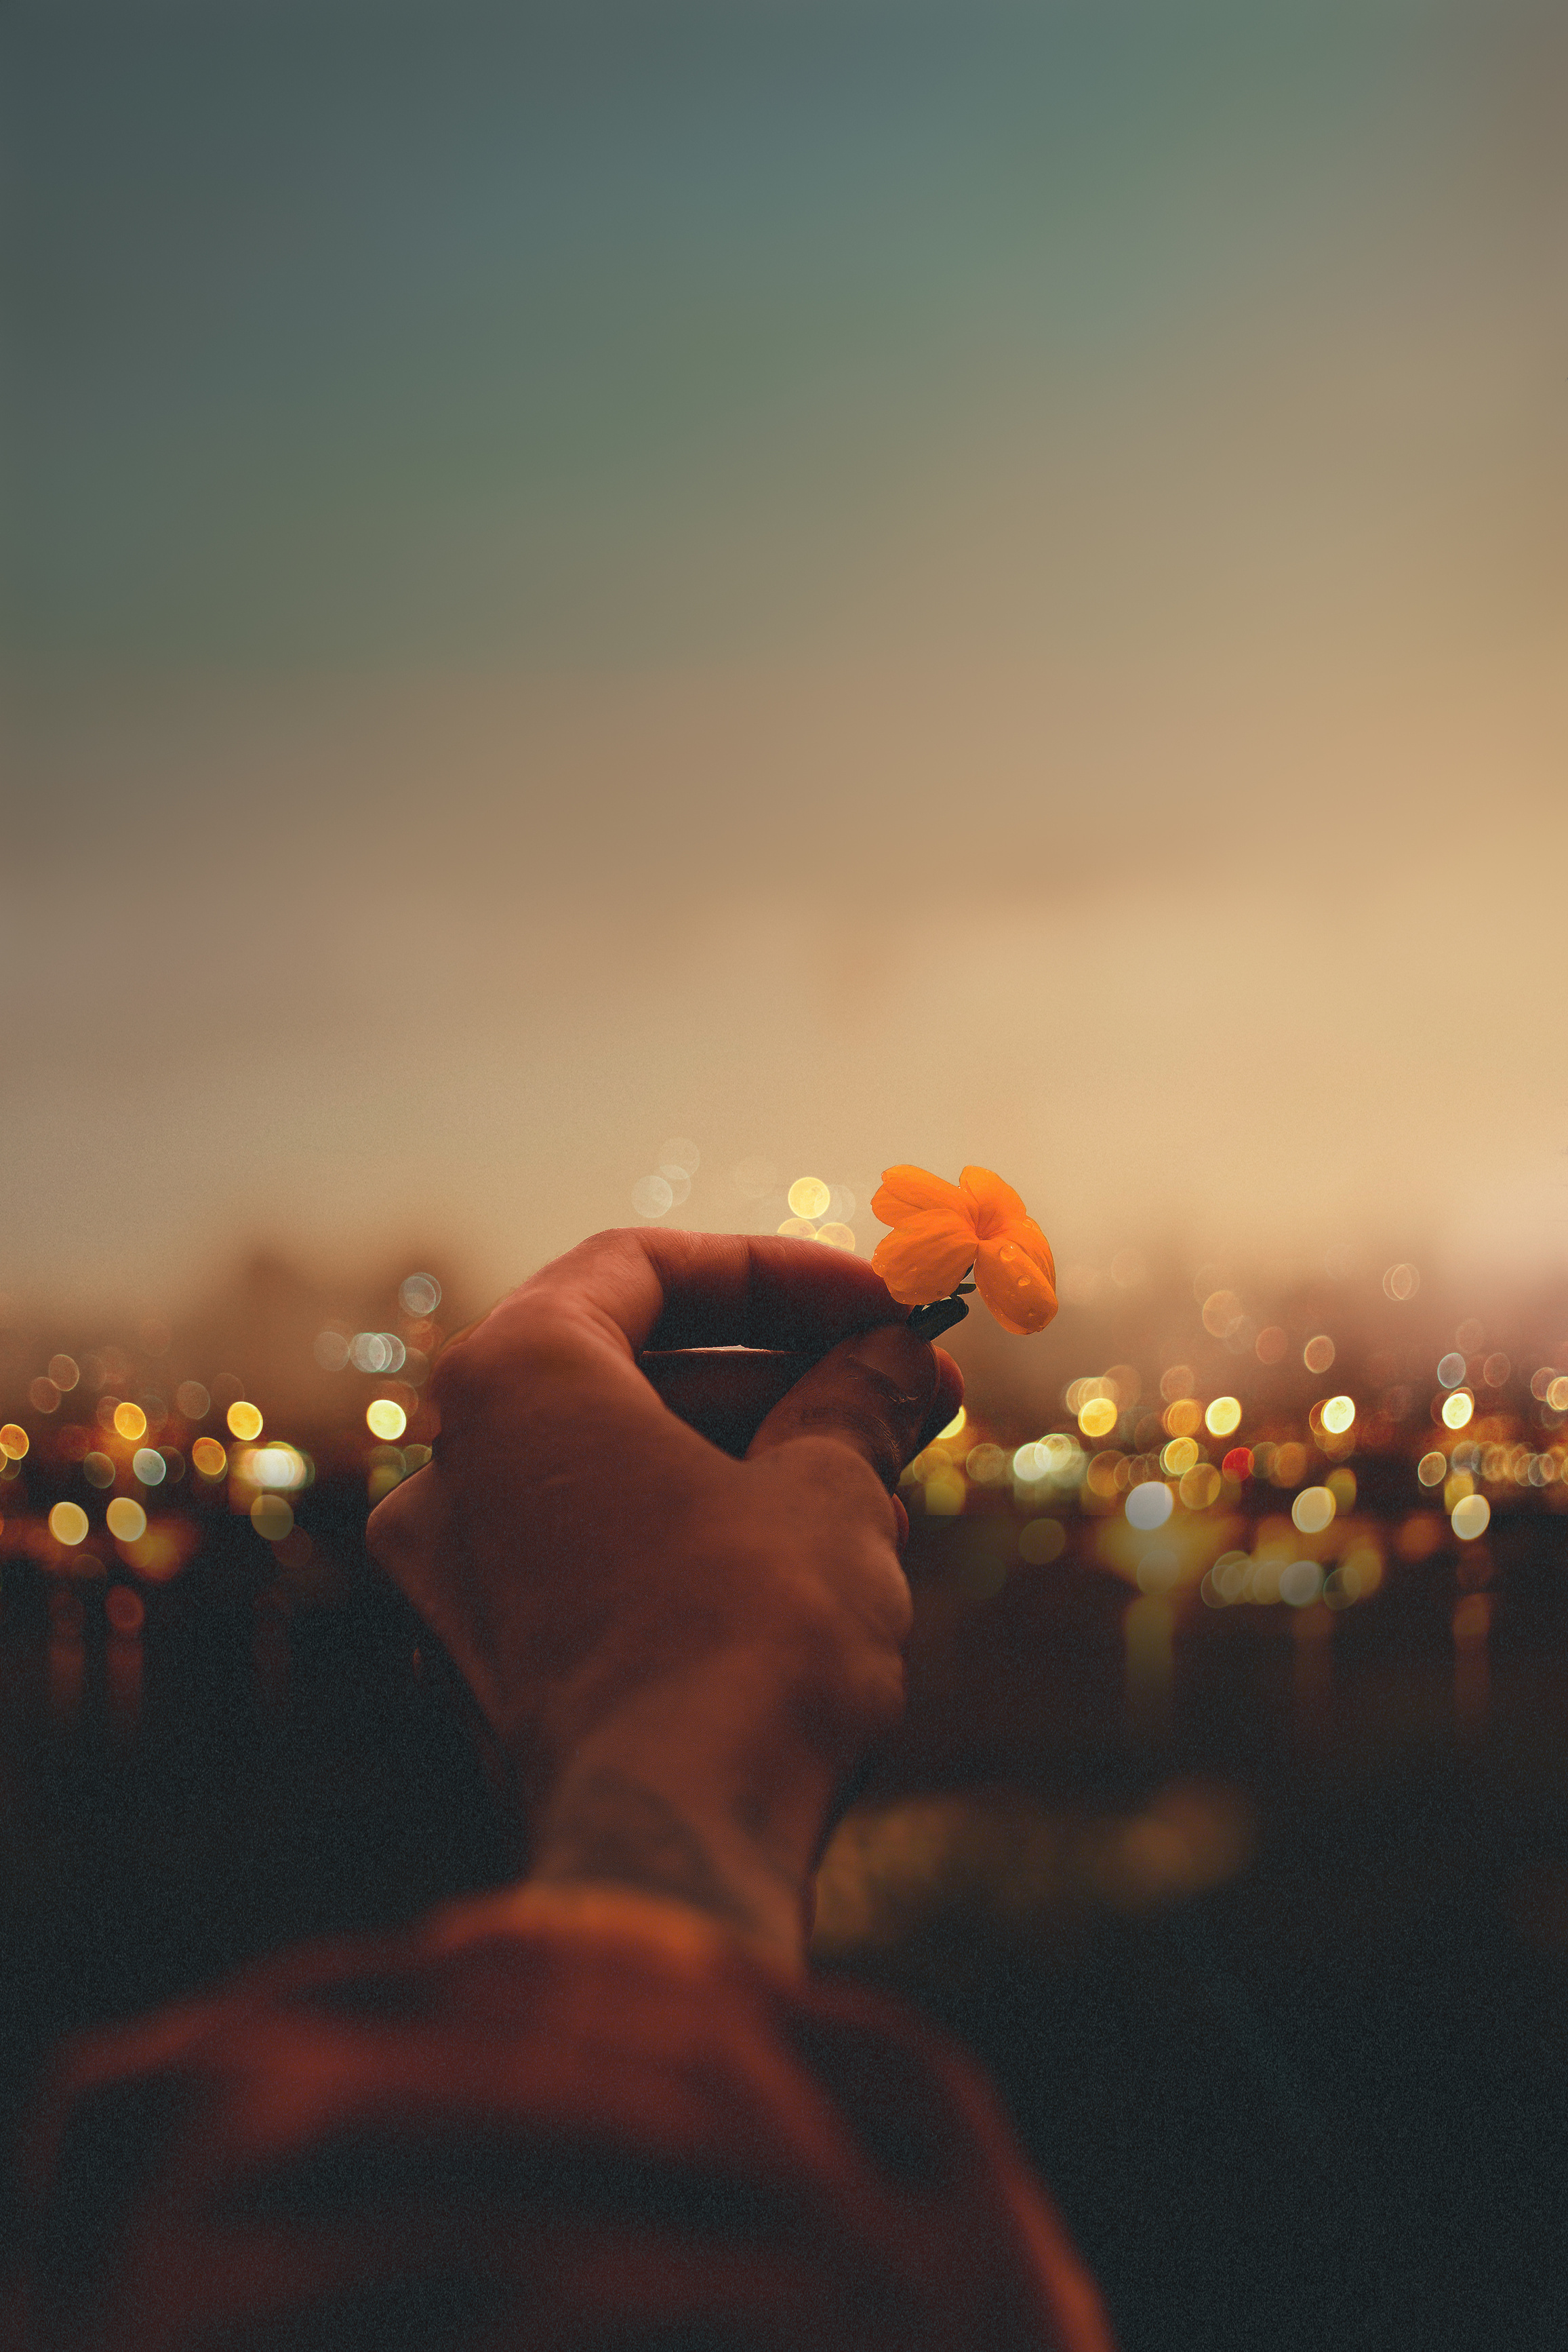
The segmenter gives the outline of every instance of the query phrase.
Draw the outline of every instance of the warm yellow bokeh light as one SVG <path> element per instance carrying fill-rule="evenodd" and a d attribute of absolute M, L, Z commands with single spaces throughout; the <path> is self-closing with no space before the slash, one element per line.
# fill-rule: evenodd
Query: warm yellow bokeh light
<path fill-rule="evenodd" d="M 1217 1398 L 1209 1404 L 1204 1416 L 1206 1424 L 1211 1433 L 1218 1436 L 1228 1436 L 1236 1430 L 1242 1417 L 1242 1408 L 1239 1399 L 1228 1395 Z"/>
<path fill-rule="evenodd" d="M 830 1187 L 819 1178 L 805 1176 L 794 1181 L 789 1187 L 787 1197 L 790 1210 L 798 1217 L 814 1219 L 822 1217 L 829 1207 L 831 1196 Z"/>
<path fill-rule="evenodd" d="M 1302 1489 L 1296 1496 L 1291 1507 L 1291 1518 L 1297 1528 L 1303 1533 L 1317 1533 L 1325 1528 L 1335 1517 L 1337 1507 L 1335 1496 L 1326 1486 L 1315 1486 Z"/>
<path fill-rule="evenodd" d="M 1302 1350 L 1302 1360 L 1307 1369 L 1316 1374 L 1325 1371 L 1334 1363 L 1335 1349 L 1333 1339 L 1327 1334 L 1317 1334 L 1308 1340 Z"/>
<path fill-rule="evenodd" d="M 1182 1476 L 1178 1490 L 1181 1502 L 1190 1511 L 1205 1510 L 1215 1502 L 1220 1494 L 1223 1482 L 1219 1471 L 1210 1463 L 1197 1463 Z"/>
<path fill-rule="evenodd" d="M 79 1506 L 68 1500 L 55 1504 L 48 1515 L 48 1526 L 51 1536 L 62 1546 L 74 1547 L 79 1545 L 88 1535 L 89 1525 L 87 1512 Z"/>
<path fill-rule="evenodd" d="M 960 1406 L 955 1417 L 938 1432 L 934 1443 L 938 1443 L 958 1436 L 965 1429 L 967 1423 L 967 1408 Z"/>
<path fill-rule="evenodd" d="M 374 1435 L 386 1442 L 395 1441 L 402 1436 L 407 1425 L 407 1414 L 402 1406 L 392 1399 L 381 1398 L 371 1402 L 366 1411 L 366 1423 Z"/>
<path fill-rule="evenodd" d="M 1432 1486 L 1441 1483 L 1448 1472 L 1448 1458 L 1439 1451 L 1434 1449 L 1422 1455 L 1416 1466 L 1418 1479 L 1424 1486 Z"/>
<path fill-rule="evenodd" d="M 1163 1449 L 1160 1457 L 1162 1466 L 1166 1474 L 1179 1478 L 1194 1466 L 1198 1458 L 1198 1447 L 1192 1438 L 1184 1436 L 1172 1439 Z"/>
<path fill-rule="evenodd" d="M 1474 1398 L 1467 1390 L 1455 1391 L 1446 1399 L 1442 1407 L 1442 1420 L 1451 1430 L 1465 1427 L 1471 1419 L 1474 1408 Z"/>
<path fill-rule="evenodd" d="M 110 1532 L 120 1541 L 134 1542 L 145 1533 L 147 1523 L 146 1513 L 141 1505 L 129 1497 L 116 1496 L 108 1505 L 106 1517 Z"/>
<path fill-rule="evenodd" d="M 967 1493 L 967 1483 L 957 1469 L 949 1467 L 936 1471 L 923 1483 L 926 1513 L 937 1516 L 957 1516 L 963 1512 Z"/>
<path fill-rule="evenodd" d="M 19 1461 L 25 1458 L 29 1451 L 30 1442 L 27 1432 L 16 1423 L 7 1423 L 0 1427 L 0 1454 L 11 1460 Z"/>
<path fill-rule="evenodd" d="M 856 1241 L 852 1229 L 845 1223 L 835 1221 L 821 1224 L 816 1231 L 815 1238 L 820 1243 L 852 1253 L 856 1250 Z"/>
<path fill-rule="evenodd" d="M 1171 1402 L 1163 1416 L 1163 1424 L 1169 1437 L 1179 1438 L 1193 1436 L 1203 1423 L 1203 1409 L 1197 1401 L 1190 1397 L 1183 1397 Z"/>
<path fill-rule="evenodd" d="M 817 1228 L 810 1219 L 803 1216 L 792 1216 L 779 1223 L 776 1230 L 780 1237 L 815 1240 L 817 1236 Z"/>
<path fill-rule="evenodd" d="M 1323 1427 L 1333 1433 L 1339 1434 L 1348 1430 L 1354 1423 L 1357 1412 L 1354 1400 L 1345 1393 L 1328 1399 L 1322 1407 L 1320 1417 Z"/>
<path fill-rule="evenodd" d="M 225 1450 L 219 1441 L 204 1436 L 196 1440 L 191 1450 L 191 1458 L 197 1470 L 207 1478 L 215 1479 L 223 1475 L 226 1467 L 227 1460 Z"/>
<path fill-rule="evenodd" d="M 253 1403 L 241 1400 L 230 1404 L 226 1413 L 226 1423 L 232 1435 L 245 1442 L 252 1442 L 260 1435 L 263 1426 L 263 1414 Z"/>
<path fill-rule="evenodd" d="M 1474 1540 L 1485 1532 L 1490 1519 L 1490 1505 L 1483 1495 L 1472 1494 L 1458 1501 L 1451 1513 L 1451 1523 L 1455 1534 L 1463 1541 Z"/>
<path fill-rule="evenodd" d="M 1087 1400 L 1078 1413 L 1078 1425 L 1084 1435 L 1094 1438 L 1109 1434 L 1115 1427 L 1118 1417 L 1117 1405 L 1110 1399 L 1100 1395 Z"/>
<path fill-rule="evenodd" d="M 270 1493 L 258 1496 L 251 1506 L 249 1517 L 256 1531 L 267 1540 L 275 1543 L 282 1540 L 292 1529 L 294 1523 L 293 1508 L 283 1496 Z"/>
<path fill-rule="evenodd" d="M 1559 1376 L 1549 1383 L 1545 1401 L 1554 1411 L 1568 1411 L 1568 1376 Z"/>
<path fill-rule="evenodd" d="M 113 1425 L 119 1435 L 131 1443 L 138 1443 L 145 1436 L 148 1425 L 146 1413 L 133 1402 L 122 1402 L 116 1406 L 113 1415 Z"/>

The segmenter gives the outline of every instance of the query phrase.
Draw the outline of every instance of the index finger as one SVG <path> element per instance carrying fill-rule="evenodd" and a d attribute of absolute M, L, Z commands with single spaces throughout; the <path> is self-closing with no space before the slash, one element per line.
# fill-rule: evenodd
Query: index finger
<path fill-rule="evenodd" d="M 522 1337 L 539 1310 L 597 1333 L 621 1355 L 633 1357 L 642 1350 L 739 1346 L 821 1354 L 849 1335 L 907 1317 L 867 1261 L 809 1240 L 639 1228 L 601 1232 L 554 1261 L 497 1305 L 468 1339 L 493 1341 Z"/>

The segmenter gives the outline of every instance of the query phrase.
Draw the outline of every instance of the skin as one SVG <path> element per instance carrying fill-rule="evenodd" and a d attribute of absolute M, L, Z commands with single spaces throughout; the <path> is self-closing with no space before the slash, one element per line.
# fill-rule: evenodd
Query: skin
<path fill-rule="evenodd" d="M 899 1556 L 908 1526 L 893 1490 L 902 1468 L 957 1409 L 963 1383 L 952 1360 L 907 1331 L 903 1309 L 865 1262 L 812 1243 L 642 1230 L 601 1234 L 545 1268 L 444 1349 L 433 1379 L 441 1431 L 431 1463 L 385 1497 L 370 1521 L 371 1551 L 419 1610 L 464 1675 L 511 1768 L 539 1886 L 622 1886 L 691 1906 L 800 1965 L 813 1912 L 813 1873 L 846 1776 L 901 1717 L 911 1602 Z"/>

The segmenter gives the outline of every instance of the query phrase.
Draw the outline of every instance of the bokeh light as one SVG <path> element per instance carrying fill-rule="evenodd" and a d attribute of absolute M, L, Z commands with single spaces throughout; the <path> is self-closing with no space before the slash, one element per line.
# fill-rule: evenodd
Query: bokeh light
<path fill-rule="evenodd" d="M 1472 1493 L 1458 1499 L 1452 1508 L 1450 1519 L 1454 1533 L 1462 1541 L 1473 1541 L 1486 1532 L 1491 1515 L 1491 1507 L 1485 1495 Z"/>
<path fill-rule="evenodd" d="M 275 1442 L 243 1452 L 234 1464 L 236 1475 L 244 1483 L 264 1489 L 289 1492 L 309 1484 L 313 1469 L 308 1457 L 288 1444 Z"/>
<path fill-rule="evenodd" d="M 399 1286 L 399 1300 L 405 1313 L 415 1319 L 432 1316 L 440 1304 L 443 1296 L 442 1286 L 434 1276 L 426 1273 L 414 1273 L 405 1277 Z"/>
<path fill-rule="evenodd" d="M 119 1435 L 129 1442 L 137 1443 L 145 1435 L 148 1425 L 146 1413 L 135 1402 L 122 1402 L 115 1406 L 112 1417 L 112 1425 Z"/>
<path fill-rule="evenodd" d="M 30 1441 L 26 1431 L 16 1423 L 6 1423 L 0 1426 L 0 1454 L 9 1461 L 19 1462 L 26 1458 L 30 1449 Z"/>
<path fill-rule="evenodd" d="M 1083 1434 L 1092 1438 L 1103 1437 L 1114 1430 L 1118 1418 L 1118 1407 L 1109 1397 L 1097 1396 L 1087 1399 L 1078 1412 L 1078 1424 Z"/>
<path fill-rule="evenodd" d="M 666 1214 L 674 1204 L 674 1188 L 668 1180 L 658 1174 L 650 1174 L 640 1180 L 632 1190 L 631 1203 L 635 1214 L 645 1220 L 655 1220 Z M 376 1369 L 391 1369 L 389 1365 Z"/>
<path fill-rule="evenodd" d="M 57 1384 L 48 1376 L 39 1376 L 29 1383 L 27 1392 L 28 1398 L 35 1410 L 45 1414 L 51 1414 L 57 1411 L 60 1402 L 61 1393 Z"/>
<path fill-rule="evenodd" d="M 1416 1465 L 1416 1474 L 1421 1485 L 1432 1486 L 1443 1482 L 1448 1471 L 1448 1459 L 1440 1451 L 1433 1450 L 1423 1454 Z"/>
<path fill-rule="evenodd" d="M 1444 1388 L 1451 1390 L 1457 1387 L 1466 1379 L 1467 1362 L 1465 1355 L 1450 1351 L 1440 1360 L 1437 1367 L 1437 1378 Z"/>
<path fill-rule="evenodd" d="M 1318 1375 L 1331 1369 L 1335 1358 L 1334 1341 L 1327 1334 L 1320 1333 L 1309 1339 L 1302 1349 L 1302 1361 L 1308 1370 Z"/>
<path fill-rule="evenodd" d="M 204 1477 L 214 1480 L 224 1475 L 227 1465 L 227 1456 L 225 1447 L 215 1439 L 204 1436 L 193 1442 L 191 1451 L 193 1464 Z"/>
<path fill-rule="evenodd" d="M 1351 1428 L 1356 1417 L 1356 1405 L 1349 1394 L 1340 1394 L 1326 1400 L 1321 1407 L 1320 1418 L 1323 1428 L 1333 1433 L 1341 1434 Z"/>
<path fill-rule="evenodd" d="M 241 1399 L 230 1404 L 225 1416 L 226 1424 L 231 1433 L 243 1442 L 251 1442 L 260 1436 L 264 1423 L 263 1414 L 253 1402 Z"/>
<path fill-rule="evenodd" d="M 115 1496 L 107 1506 L 106 1519 L 110 1532 L 121 1542 L 134 1542 L 145 1533 L 147 1523 L 146 1513 L 141 1504 L 127 1496 Z"/>
<path fill-rule="evenodd" d="M 1184 1436 L 1171 1439 L 1161 1450 L 1160 1458 L 1161 1465 L 1167 1475 L 1181 1478 L 1198 1460 L 1199 1448 L 1192 1438 Z"/>
<path fill-rule="evenodd" d="M 68 1548 L 79 1546 L 86 1538 L 90 1528 L 87 1512 L 78 1505 L 70 1501 L 59 1501 L 52 1507 L 48 1515 L 47 1523 L 50 1534 L 57 1543 Z"/>
<path fill-rule="evenodd" d="M 1220 1496 L 1223 1484 L 1220 1472 L 1210 1463 L 1198 1462 L 1181 1476 L 1178 1490 L 1179 1497 L 1186 1509 L 1196 1512 L 1208 1508 Z"/>
<path fill-rule="evenodd" d="M 1238 1398 L 1223 1394 L 1210 1402 L 1204 1414 L 1204 1423 L 1211 1434 L 1223 1437 L 1233 1433 L 1239 1424 L 1242 1415 L 1242 1405 Z"/>
<path fill-rule="evenodd" d="M 1406 1302 L 1415 1295 L 1419 1286 L 1420 1277 L 1416 1266 L 1406 1262 L 1391 1265 L 1385 1271 L 1383 1279 L 1383 1288 L 1388 1297 L 1399 1303 Z"/>
<path fill-rule="evenodd" d="M 935 1516 L 957 1516 L 963 1512 L 968 1489 L 962 1475 L 953 1466 L 935 1470 L 923 1483 L 925 1507 L 928 1514 Z"/>
<path fill-rule="evenodd" d="M 407 1415 L 401 1404 L 389 1398 L 380 1398 L 371 1402 L 367 1408 L 365 1417 L 367 1424 L 376 1438 L 390 1442 L 402 1438 L 407 1425 Z"/>
<path fill-rule="evenodd" d="M 792 1216 L 781 1222 L 776 1229 L 779 1237 L 814 1241 L 817 1236 L 817 1227 L 809 1218 Z"/>
<path fill-rule="evenodd" d="M 1288 1347 L 1288 1337 L 1281 1326 L 1269 1325 L 1260 1330 L 1254 1343 L 1254 1351 L 1259 1361 L 1266 1365 L 1274 1365 L 1282 1360 Z"/>
<path fill-rule="evenodd" d="M 95 1448 L 84 1456 L 80 1465 L 84 1475 L 91 1486 L 104 1490 L 113 1486 L 116 1475 L 116 1466 L 111 1457 Z"/>
<path fill-rule="evenodd" d="M 132 1456 L 131 1466 L 133 1474 L 144 1486 L 155 1486 L 162 1484 L 168 1475 L 168 1465 L 160 1450 L 143 1447 L 137 1450 Z"/>
<path fill-rule="evenodd" d="M 1038 1566 L 1047 1565 L 1058 1559 L 1065 1549 L 1066 1532 L 1061 1522 L 1051 1517 L 1040 1517 L 1027 1522 L 1019 1531 L 1018 1546 L 1020 1558 L 1030 1565 Z"/>
<path fill-rule="evenodd" d="M 175 1390 L 175 1403 L 181 1414 L 190 1421 L 203 1420 L 211 1409 L 211 1396 L 204 1385 L 197 1380 L 188 1380 L 181 1382 Z"/>
<path fill-rule="evenodd" d="M 289 1534 L 294 1525 L 294 1515 L 290 1504 L 280 1495 L 266 1493 L 256 1496 L 250 1507 L 251 1523 L 256 1533 L 271 1543 L 280 1542 Z"/>
<path fill-rule="evenodd" d="M 363 1330 L 355 1334 L 349 1347 L 349 1360 L 355 1369 L 363 1372 L 384 1375 L 401 1370 L 405 1360 L 406 1350 L 403 1343 L 395 1334 L 371 1330 Z"/>
<path fill-rule="evenodd" d="M 1148 1480 L 1132 1488 L 1127 1495 L 1124 1507 L 1126 1519 L 1134 1528 L 1147 1531 L 1159 1528 L 1170 1518 L 1174 1506 L 1174 1498 L 1170 1488 L 1163 1481 Z"/>
<path fill-rule="evenodd" d="M 1335 1516 L 1337 1506 L 1333 1491 L 1326 1485 L 1305 1487 L 1296 1495 L 1291 1507 L 1291 1520 L 1301 1533 L 1317 1533 L 1326 1528 Z"/>
<path fill-rule="evenodd" d="M 68 1393 L 76 1388 L 80 1377 L 79 1368 L 75 1359 L 64 1352 L 57 1352 L 50 1357 L 47 1369 L 48 1376 L 62 1393 Z"/>
<path fill-rule="evenodd" d="M 1474 1410 L 1474 1398 L 1468 1390 L 1457 1390 L 1445 1399 L 1441 1408 L 1441 1419 L 1449 1429 L 1458 1429 L 1469 1424 Z"/>
<path fill-rule="evenodd" d="M 819 1243 L 853 1254 L 857 1246 L 855 1235 L 852 1227 L 842 1222 L 831 1221 L 816 1228 L 815 1238 Z"/>
<path fill-rule="evenodd" d="M 1295 1608 L 1302 1608 L 1316 1601 L 1322 1591 L 1323 1576 L 1321 1566 L 1315 1560 L 1297 1559 L 1281 1568 L 1279 1573 L 1277 1589 L 1280 1599 Z"/>
<path fill-rule="evenodd" d="M 795 1180 L 789 1188 L 787 1198 L 790 1211 L 797 1217 L 817 1219 L 826 1215 L 831 1201 L 831 1188 L 819 1178 L 803 1176 Z"/>

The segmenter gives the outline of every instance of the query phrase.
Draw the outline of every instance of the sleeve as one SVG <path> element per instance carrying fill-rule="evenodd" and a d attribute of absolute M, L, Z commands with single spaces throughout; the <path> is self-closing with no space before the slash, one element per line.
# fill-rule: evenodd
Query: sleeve
<path fill-rule="evenodd" d="M 32 2352 L 1111 2352 L 1099 2296 L 979 2074 L 928 2026 L 884 1998 L 796 1976 L 678 1907 L 612 1893 L 557 1897 L 528 1891 L 444 1915 L 411 1935 L 287 1954 L 199 2000 L 78 2042 L 64 2053 L 36 2113 L 25 2152 L 32 2225 L 25 2340 Z"/>

